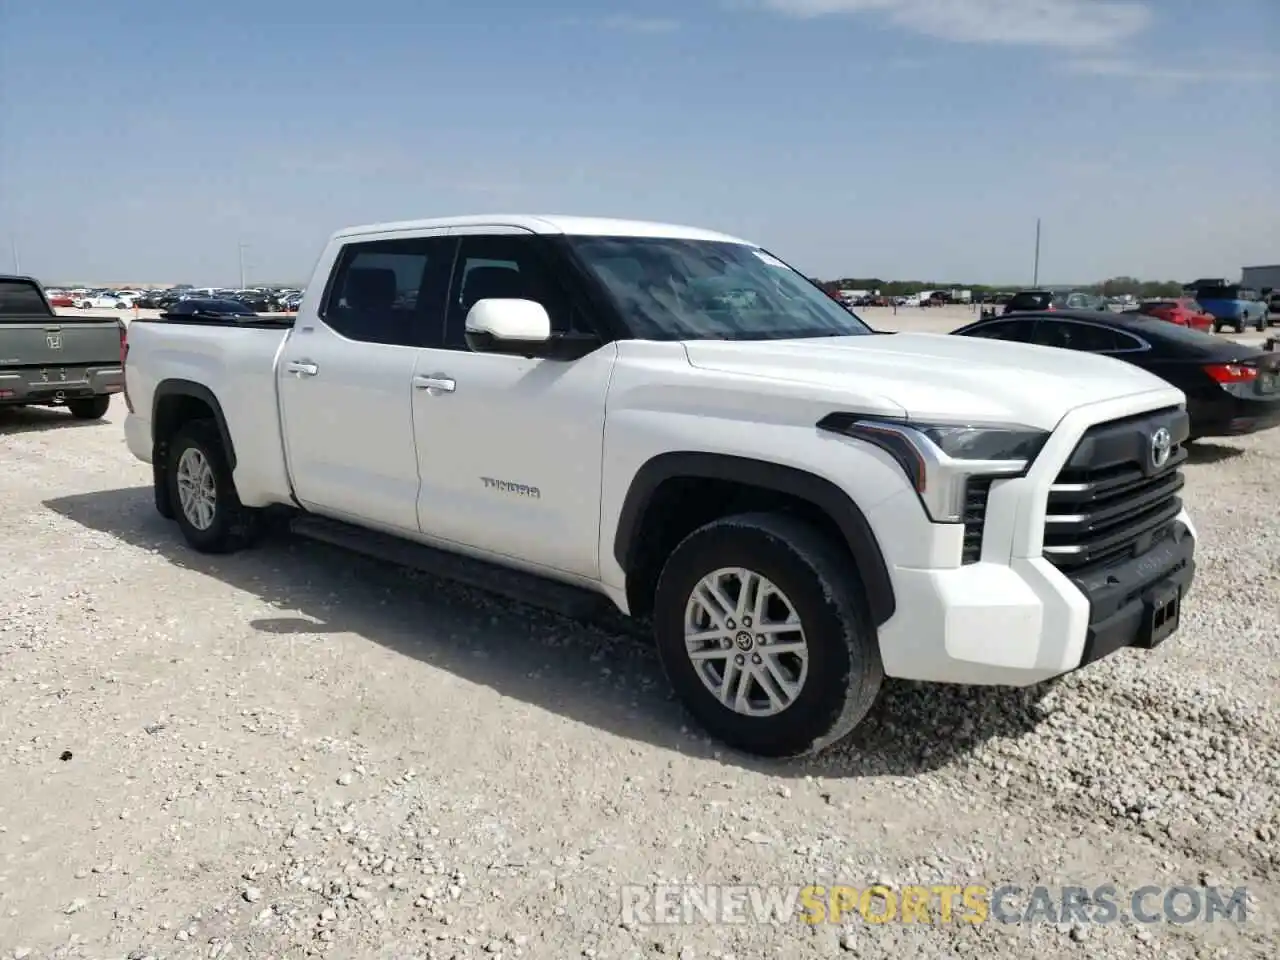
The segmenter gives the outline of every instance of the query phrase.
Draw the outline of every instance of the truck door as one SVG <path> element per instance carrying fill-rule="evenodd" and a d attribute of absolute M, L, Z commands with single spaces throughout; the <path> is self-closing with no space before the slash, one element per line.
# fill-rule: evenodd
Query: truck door
<path fill-rule="evenodd" d="M 452 264 L 453 243 L 443 229 L 408 238 L 364 239 L 346 244 L 338 255 L 324 296 L 305 302 L 278 361 L 279 392 L 287 458 L 295 494 L 303 506 L 320 514 L 417 535 L 418 460 L 414 442 L 412 382 L 427 303 L 440 304 Z"/>
<path fill-rule="evenodd" d="M 582 577 L 598 577 L 599 511 L 606 394 L 617 349 L 609 342 L 579 360 L 561 361 L 472 352 L 465 343 L 464 322 L 469 307 L 482 298 L 519 298 L 536 300 L 549 310 L 555 330 L 582 329 L 582 314 L 575 309 L 571 292 L 534 235 L 515 228 L 470 227 L 453 229 L 459 240 L 441 343 L 419 353 L 413 393 L 414 419 L 421 486 L 417 513 L 423 535 Z"/>

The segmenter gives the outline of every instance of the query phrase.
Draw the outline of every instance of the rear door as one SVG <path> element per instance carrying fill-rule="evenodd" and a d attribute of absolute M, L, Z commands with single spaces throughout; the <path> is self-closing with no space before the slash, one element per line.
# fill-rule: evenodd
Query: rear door
<path fill-rule="evenodd" d="M 295 493 L 302 505 L 315 512 L 397 532 L 417 534 L 418 459 L 416 454 L 411 393 L 418 348 L 424 341 L 424 328 L 434 320 L 438 328 L 453 255 L 453 243 L 443 229 L 348 242 L 337 255 L 327 290 L 304 305 L 279 359 L 278 374 L 286 450 Z"/>

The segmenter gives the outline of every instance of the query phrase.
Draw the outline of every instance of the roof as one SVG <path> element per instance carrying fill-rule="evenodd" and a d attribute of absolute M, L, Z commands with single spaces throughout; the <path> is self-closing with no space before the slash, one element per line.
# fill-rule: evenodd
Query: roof
<path fill-rule="evenodd" d="M 1051 311 L 1045 310 L 1029 310 L 997 315 L 993 318 L 977 321 L 975 323 L 1032 318 L 1056 320 L 1067 319 L 1128 328 L 1148 328 L 1152 323 L 1161 324 L 1166 322 L 1137 313 L 1126 314 L 1100 310 L 1060 309 Z"/>
<path fill-rule="evenodd" d="M 516 214 L 494 214 L 401 221 L 350 227 L 335 232 L 333 239 L 392 232 L 403 232 L 446 227 L 498 226 L 521 228 L 537 234 L 604 236 L 653 237 L 729 242 L 754 246 L 746 240 L 700 228 L 643 221 L 586 217 Z"/>
<path fill-rule="evenodd" d="M 1184 329 L 1161 319 L 1134 312 L 1128 313 L 1116 313 L 1108 311 L 1069 310 L 1037 311 L 1021 311 L 976 321 L 966 326 L 970 327 L 994 322 L 1027 319 L 1068 320 L 1085 322 L 1144 335 L 1160 336 L 1172 330 Z"/>

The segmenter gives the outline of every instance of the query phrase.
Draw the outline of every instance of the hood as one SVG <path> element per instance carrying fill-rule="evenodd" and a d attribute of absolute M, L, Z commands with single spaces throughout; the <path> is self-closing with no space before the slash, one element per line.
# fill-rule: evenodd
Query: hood
<path fill-rule="evenodd" d="M 1053 429 L 1066 413 L 1084 405 L 1171 388 L 1165 381 L 1123 361 L 1074 351 L 946 334 L 899 333 L 895 334 L 774 341 L 689 341 L 684 344 L 691 365 L 698 368 L 768 380 L 806 384 L 825 392 L 842 387 L 887 398 L 904 409 L 910 419 L 1016 423 L 1047 430 Z"/>

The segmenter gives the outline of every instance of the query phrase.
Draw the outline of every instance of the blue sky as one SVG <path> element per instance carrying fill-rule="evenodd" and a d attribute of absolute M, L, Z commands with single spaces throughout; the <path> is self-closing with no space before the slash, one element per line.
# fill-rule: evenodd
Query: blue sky
<path fill-rule="evenodd" d="M 391 219 L 506 211 L 622 216 L 690 223 L 748 236 L 812 274 L 1008 283 L 1030 282 L 1035 217 L 1043 217 L 1042 282 L 1083 282 L 1120 274 L 1179 279 L 1237 274 L 1242 263 L 1280 263 L 1280 2 L 1273 0 L 636 0 L 628 2 L 444 0 L 162 0 L 0 0 L 0 270 L 10 269 L 10 238 L 16 238 L 23 269 L 49 280 L 233 283 L 238 277 L 238 243 L 246 243 L 250 281 L 304 281 L 326 236 L 340 226 Z"/>

